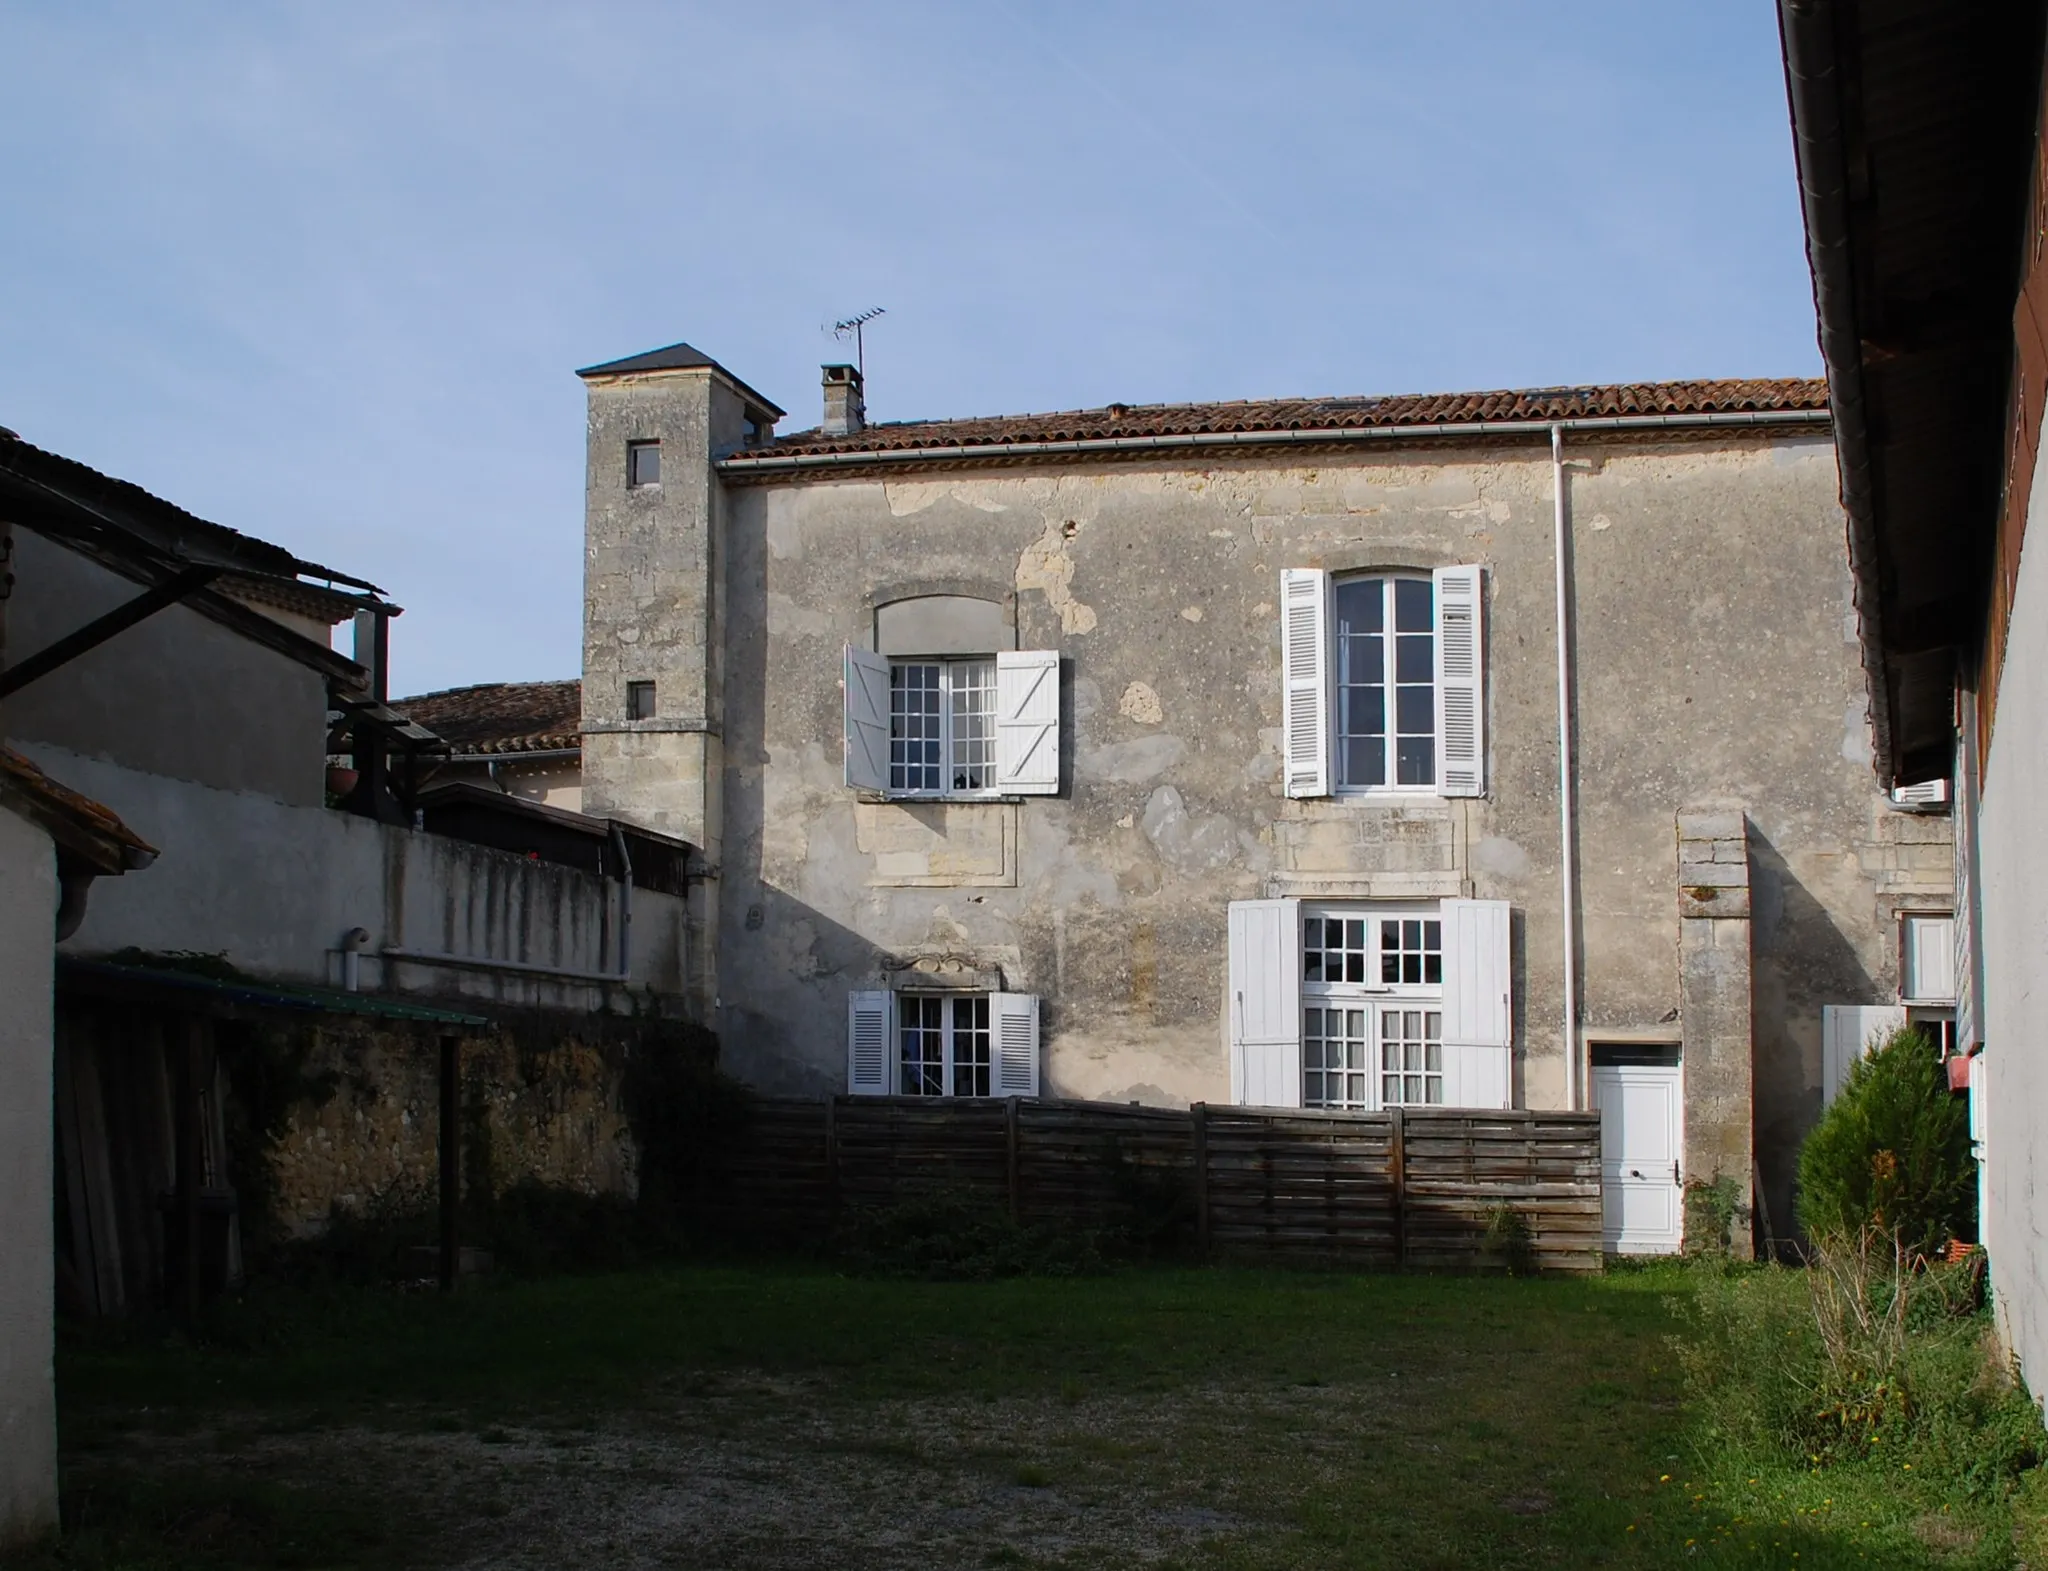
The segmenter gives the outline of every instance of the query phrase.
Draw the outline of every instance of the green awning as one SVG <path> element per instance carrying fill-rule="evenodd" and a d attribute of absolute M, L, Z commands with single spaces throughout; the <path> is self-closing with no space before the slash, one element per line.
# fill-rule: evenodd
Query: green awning
<path fill-rule="evenodd" d="M 486 1017 L 387 995 L 271 983 L 252 978 L 222 976 L 196 970 L 57 955 L 56 984 L 60 996 L 89 1001 L 144 1003 L 227 1018 L 266 1016 L 344 1015 L 436 1024 L 465 1030 L 487 1028 L 491 1023 Z"/>

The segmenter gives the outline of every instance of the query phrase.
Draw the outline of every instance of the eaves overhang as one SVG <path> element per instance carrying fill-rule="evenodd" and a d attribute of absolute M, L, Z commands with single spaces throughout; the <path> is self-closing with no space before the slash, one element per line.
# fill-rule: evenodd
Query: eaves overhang
<path fill-rule="evenodd" d="M 1819 339 L 1829 382 L 1876 770 L 1886 786 L 1945 776 L 1952 765 L 1955 683 L 1981 652 L 1994 533 L 2003 490 L 2007 399 L 2012 373 L 2012 310 L 2019 280 L 2042 55 L 2041 6 L 1926 5 L 1923 0 L 1779 0 L 1780 29 Z"/>

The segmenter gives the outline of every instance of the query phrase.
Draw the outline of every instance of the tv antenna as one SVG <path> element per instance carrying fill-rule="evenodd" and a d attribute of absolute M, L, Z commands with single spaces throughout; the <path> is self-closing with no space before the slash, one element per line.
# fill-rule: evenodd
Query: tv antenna
<path fill-rule="evenodd" d="M 865 325 L 885 313 L 885 308 L 874 307 L 833 324 L 832 331 L 837 340 L 844 341 L 850 334 L 856 345 L 857 368 L 864 384 L 864 359 L 863 330 Z"/>

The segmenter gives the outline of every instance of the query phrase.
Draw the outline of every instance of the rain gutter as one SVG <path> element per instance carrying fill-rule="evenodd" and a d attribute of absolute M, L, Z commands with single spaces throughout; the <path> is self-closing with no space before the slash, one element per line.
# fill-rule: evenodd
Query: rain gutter
<path fill-rule="evenodd" d="M 1818 330 L 1835 429 L 1841 501 L 1847 517 L 1847 540 L 1875 766 L 1880 785 L 1890 787 L 1895 774 L 1893 714 L 1885 659 L 1881 569 L 1849 231 L 1850 200 L 1841 81 L 1836 43 L 1837 15 L 1833 0 L 1778 0 L 1779 23 Z"/>

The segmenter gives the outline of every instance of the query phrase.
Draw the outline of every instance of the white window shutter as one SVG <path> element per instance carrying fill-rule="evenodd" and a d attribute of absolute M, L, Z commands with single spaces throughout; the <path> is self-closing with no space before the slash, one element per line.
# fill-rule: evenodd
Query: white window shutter
<path fill-rule="evenodd" d="M 1952 916 L 1911 914 L 1903 918 L 1901 997 L 1923 1003 L 1950 1003 L 1956 999 L 1955 924 Z"/>
<path fill-rule="evenodd" d="M 1299 1107 L 1302 1099 L 1301 1038 L 1302 1013 L 1301 986 L 1302 959 L 1300 902 L 1296 899 L 1231 902 L 1228 912 L 1228 1008 L 1232 1100 L 1239 1105 Z"/>
<path fill-rule="evenodd" d="M 1328 574 L 1319 570 L 1289 568 L 1281 572 L 1284 785 L 1286 795 L 1297 799 L 1330 795 L 1330 730 L 1328 608 Z"/>
<path fill-rule="evenodd" d="M 886 790 L 889 778 L 890 710 L 890 660 L 849 645 L 844 650 L 844 780 L 848 787 L 880 792 Z"/>
<path fill-rule="evenodd" d="M 1442 1034 L 1446 1061 L 1458 1063 L 1455 1080 L 1460 1106 L 1506 1109 L 1512 1105 L 1512 1060 L 1513 1022 L 1509 902 L 1505 901 L 1446 899 L 1441 902 L 1444 1003 Z"/>
<path fill-rule="evenodd" d="M 854 1095 L 888 1095 L 894 1090 L 893 1071 L 895 1060 L 896 1021 L 895 994 L 889 991 L 856 991 L 849 994 L 848 1091 Z"/>
<path fill-rule="evenodd" d="M 1039 998 L 1034 995 L 999 993 L 991 995 L 991 1017 L 994 1039 L 993 1093 L 998 1096 L 1037 1097 L 1040 1093 Z"/>
<path fill-rule="evenodd" d="M 1055 794 L 1059 791 L 1060 717 L 1059 658 L 1057 651 L 1005 651 L 997 653 L 997 787 L 1005 794 Z"/>
<path fill-rule="evenodd" d="M 1822 1093 L 1824 1106 L 1832 1102 L 1846 1084 L 1853 1065 L 1876 1043 L 1907 1024 L 1906 1008 L 1896 1005 L 1858 1006 L 1823 1006 L 1822 1065 Z"/>
<path fill-rule="evenodd" d="M 1444 796 L 1484 796 L 1485 730 L 1484 641 L 1482 618 L 1482 569 L 1475 565 L 1439 568 L 1434 573 L 1438 619 L 1436 647 L 1437 733 L 1437 776 L 1439 793 Z"/>

